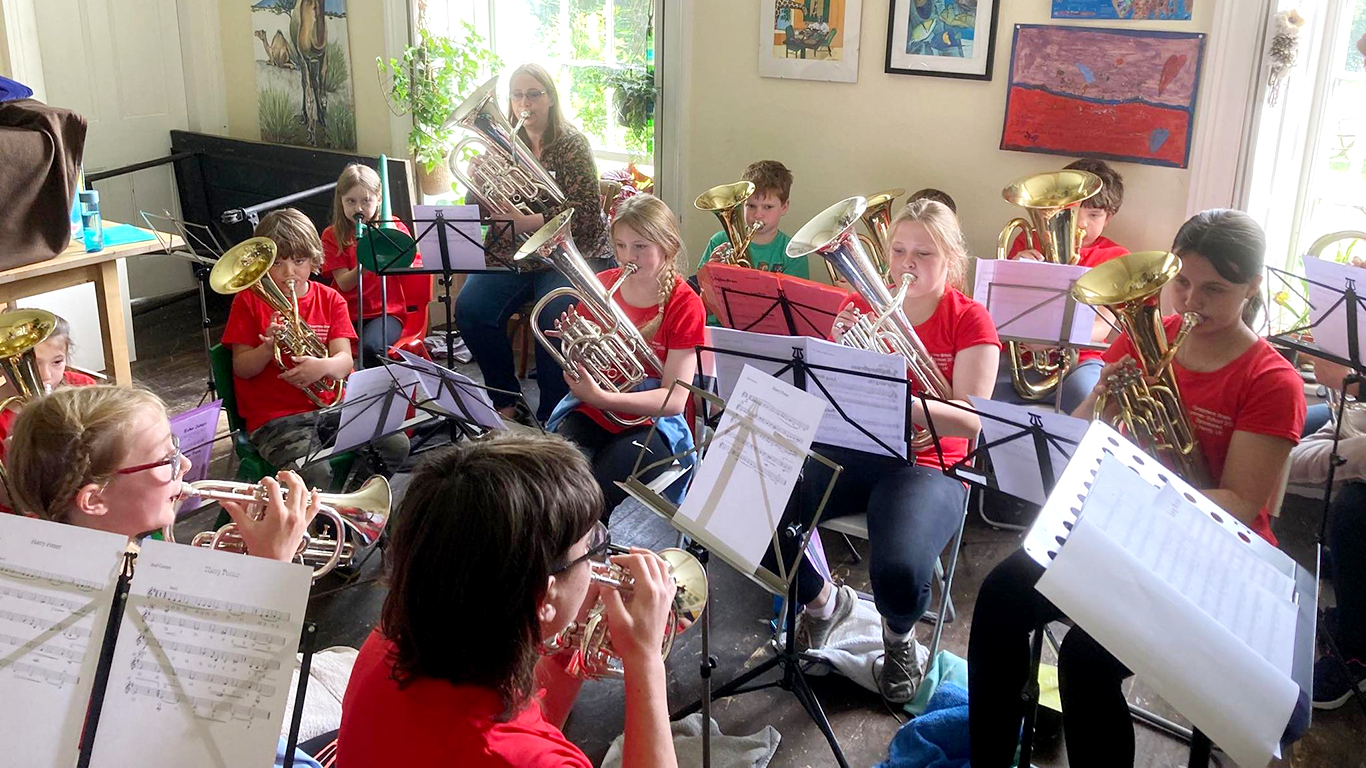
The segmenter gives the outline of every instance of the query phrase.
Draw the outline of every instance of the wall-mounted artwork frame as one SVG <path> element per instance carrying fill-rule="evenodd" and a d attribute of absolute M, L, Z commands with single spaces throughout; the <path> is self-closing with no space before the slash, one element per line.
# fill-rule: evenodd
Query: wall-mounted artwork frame
<path fill-rule="evenodd" d="M 887 73 L 983 80 L 991 80 L 1000 0 L 890 0 L 885 68 Z"/>
<path fill-rule="evenodd" d="M 857 81 L 862 0 L 761 0 L 759 32 L 759 74 L 764 77 L 789 78 L 853 83 Z"/>

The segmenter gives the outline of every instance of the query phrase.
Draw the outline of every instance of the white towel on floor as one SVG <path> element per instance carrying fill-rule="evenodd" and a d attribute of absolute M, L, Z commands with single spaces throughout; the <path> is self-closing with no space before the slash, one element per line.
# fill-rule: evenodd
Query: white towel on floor
<path fill-rule="evenodd" d="M 353 666 L 359 652 L 355 649 L 343 646 L 336 646 L 314 653 L 311 662 L 308 685 L 306 691 L 298 741 L 302 742 L 339 728 L 341 719 L 341 705 Z M 280 739 L 287 739 L 292 718 L 299 671 L 296 667 L 292 678 L 284 719 L 281 726 Z"/>
<path fill-rule="evenodd" d="M 777 750 L 780 740 L 780 733 L 769 724 L 758 733 L 747 736 L 728 736 L 721 733 L 714 719 L 711 724 L 711 765 L 717 768 L 766 768 Z M 671 724 L 677 761 L 680 766 L 702 765 L 702 717 L 700 713 L 696 713 Z M 617 768 L 621 766 L 623 736 L 619 735 L 612 743 L 602 763 L 602 768 Z"/>
<path fill-rule="evenodd" d="M 881 618 L 871 601 L 860 599 L 849 619 L 837 626 L 824 647 L 810 651 L 811 655 L 820 657 L 825 663 L 812 665 L 806 671 L 810 674 L 821 675 L 833 672 L 841 675 L 870 691 L 879 692 L 878 681 L 884 657 Z M 917 641 L 915 645 L 917 662 L 923 670 L 928 658 L 928 649 Z"/>

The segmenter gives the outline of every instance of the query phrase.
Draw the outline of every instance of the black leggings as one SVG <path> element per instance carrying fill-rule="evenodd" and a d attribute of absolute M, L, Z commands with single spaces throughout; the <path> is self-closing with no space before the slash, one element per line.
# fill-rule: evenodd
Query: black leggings
<path fill-rule="evenodd" d="M 936 469 L 906 464 L 902 460 L 825 445 L 815 445 L 813 449 L 843 467 L 822 519 L 866 512 L 870 547 L 869 570 L 875 604 L 893 632 L 909 633 L 931 602 L 934 563 L 954 534 L 964 511 L 965 486 Z M 784 516 L 782 527 L 786 528 L 798 513 L 805 524 L 813 518 L 829 478 L 829 469 L 815 461 L 806 463 L 807 481 L 801 484 Z M 817 598 L 826 581 L 804 556 L 797 566 L 798 603 L 804 605 Z M 796 549 L 796 541 L 780 536 L 789 563 Z M 771 547 L 763 560 L 766 567 L 775 568 Z"/>
<path fill-rule="evenodd" d="M 647 445 L 649 451 L 641 464 L 647 464 L 668 457 L 672 452 L 657 431 L 646 443 L 651 428 L 648 424 L 630 428 L 622 432 L 612 433 L 579 410 L 566 415 L 555 431 L 575 444 L 588 459 L 604 497 L 604 507 L 600 519 L 607 524 L 613 509 L 627 498 L 627 494 L 614 483 L 628 479 L 635 468 L 641 445 Z M 650 482 L 668 467 L 662 466 L 643 473 L 642 480 Z"/>
<path fill-rule="evenodd" d="M 1030 632 L 1045 622 L 1065 618 L 1063 613 L 1034 589 L 1044 569 L 1020 549 L 992 569 L 981 587 L 973 613 L 968 650 L 969 710 L 972 765 L 976 768 L 1012 766 L 1024 715 L 1022 695 L 1030 667 Z M 1059 650 L 1059 684 L 1064 716 L 1064 730 L 1069 764 L 1079 766 L 1105 765 L 1122 766 L 1134 764 L 1134 731 L 1121 683 L 1133 674 L 1079 627 L 1069 630 Z"/>
<path fill-rule="evenodd" d="M 1331 509 L 1329 530 L 1327 536 L 1333 562 L 1333 579 L 1337 602 L 1337 624 L 1334 638 L 1344 656 L 1366 661 L 1366 483 L 1352 482 L 1344 485 L 1338 490 Z"/>

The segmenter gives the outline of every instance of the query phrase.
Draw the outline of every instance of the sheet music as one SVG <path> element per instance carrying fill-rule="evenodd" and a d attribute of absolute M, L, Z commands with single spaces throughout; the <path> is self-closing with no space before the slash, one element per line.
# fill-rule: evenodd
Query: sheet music
<path fill-rule="evenodd" d="M 789 334 L 790 329 L 783 311 L 776 303 L 778 282 L 777 274 L 754 269 L 709 262 L 698 268 L 698 279 L 708 305 L 726 327 L 752 332 L 773 335 Z"/>
<path fill-rule="evenodd" d="M 805 347 L 806 362 L 838 370 L 819 370 L 811 372 L 834 398 L 826 403 L 837 403 L 848 418 L 879 438 L 902 458 L 907 457 L 907 372 L 905 360 L 899 356 L 872 352 L 816 339 L 809 339 Z M 816 437 L 818 442 L 886 455 L 886 449 L 854 427 L 832 405 L 828 405 Z M 817 382 L 808 380 L 807 392 L 826 399 Z M 893 378 L 901 381 L 890 381 L 837 372 L 852 371 Z"/>
<path fill-rule="evenodd" d="M 694 475 L 692 487 L 674 519 L 676 525 L 705 542 L 730 563 L 748 574 L 757 571 L 764 553 L 772 546 L 773 536 L 804 463 L 826 405 L 821 400 L 751 366 L 744 367 L 714 437 Z"/>
<path fill-rule="evenodd" d="M 1303 259 L 1308 285 L 1308 296 L 1311 309 L 1309 318 L 1315 343 L 1325 351 L 1343 358 L 1350 358 L 1347 340 L 1347 305 L 1341 293 L 1350 281 L 1355 285 L 1359 296 L 1356 311 L 1359 354 L 1366 357 L 1366 298 L 1366 269 L 1307 256 Z M 1327 288 L 1315 283 L 1331 286 Z"/>
<path fill-rule="evenodd" d="M 420 377 L 417 371 L 401 366 L 383 365 L 356 371 L 350 374 L 342 401 L 338 432 L 333 443 L 334 452 L 346 451 L 368 442 L 376 437 L 396 431 L 405 420 L 409 405 L 404 394 L 410 395 L 420 383 Z M 386 397 L 393 390 L 393 399 Z"/>
<path fill-rule="evenodd" d="M 1038 418 L 1045 432 L 1060 439 L 1048 443 L 1051 465 L 1055 478 L 1061 474 L 1077 444 L 1083 439 L 1089 425 L 1085 420 L 970 395 L 971 406 L 986 415 L 980 418 L 983 445 L 992 444 L 1015 435 L 1019 436 L 988 449 L 998 488 L 1003 492 L 1042 506 L 1046 499 L 1037 451 L 1032 435 L 1022 434 L 1014 424 L 1029 425 L 1032 418 Z M 993 419 L 993 415 L 1005 420 Z"/>
<path fill-rule="evenodd" d="M 101 642 L 127 540 L 125 536 L 9 514 L 0 515 L 0 692 L 0 736 L 6 765 L 68 768 L 75 763 Z"/>
<path fill-rule="evenodd" d="M 1096 312 L 1088 305 L 1072 302 L 1071 328 L 1064 328 L 1071 286 L 1082 275 L 1088 271 L 1086 267 L 1021 260 L 977 259 L 973 296 L 987 307 L 1002 338 L 1056 344 L 1060 338 L 1065 338 L 1070 346 L 1093 346 L 1091 338 Z"/>
<path fill-rule="evenodd" d="M 435 401 L 437 405 L 462 418 L 471 418 L 479 425 L 491 430 L 503 429 L 505 425 L 491 401 L 487 392 L 467 376 L 400 349 L 400 355 L 406 364 L 416 369 L 426 397 Z"/>
<path fill-rule="evenodd" d="M 805 350 L 805 337 L 797 337 L 747 332 L 727 328 L 713 327 L 708 329 L 711 345 L 717 349 L 714 354 L 718 393 L 723 400 L 729 401 L 745 367 L 752 367 L 791 384 L 793 380 L 790 364 L 794 350 Z M 774 362 L 745 358 L 744 354 L 773 358 L 784 362 Z"/>
<path fill-rule="evenodd" d="M 311 582 L 311 571 L 307 566 L 148 540 L 143 545 L 120 632 L 91 766 L 270 766 L 276 749 Z"/>
<path fill-rule="evenodd" d="M 792 304 L 793 320 L 797 334 L 826 340 L 831 334 L 835 318 L 850 299 L 850 291 L 812 280 L 807 280 L 783 273 L 779 278 L 779 284 L 783 292 Z"/>
<path fill-rule="evenodd" d="M 483 239 L 478 205 L 442 206 L 414 205 L 413 209 L 415 233 L 421 237 L 418 244 L 419 253 L 427 254 L 427 259 L 440 259 L 442 252 L 440 246 L 441 230 L 444 226 L 449 260 L 448 268 L 458 270 L 485 270 L 485 254 L 482 247 Z M 449 223 L 435 224 L 438 209 Z"/>

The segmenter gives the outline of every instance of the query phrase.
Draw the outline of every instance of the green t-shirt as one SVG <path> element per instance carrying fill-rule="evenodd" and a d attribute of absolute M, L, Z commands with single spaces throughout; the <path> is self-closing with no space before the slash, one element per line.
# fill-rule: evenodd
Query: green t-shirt
<path fill-rule="evenodd" d="M 751 243 L 748 250 L 748 256 L 754 268 L 780 272 L 809 280 L 808 258 L 790 259 L 786 256 L 786 248 L 791 238 L 785 233 L 779 230 L 773 240 L 765 245 Z M 710 259 L 711 253 L 722 243 L 729 242 L 725 232 L 717 232 L 710 240 L 699 263 L 699 267 Z"/>

